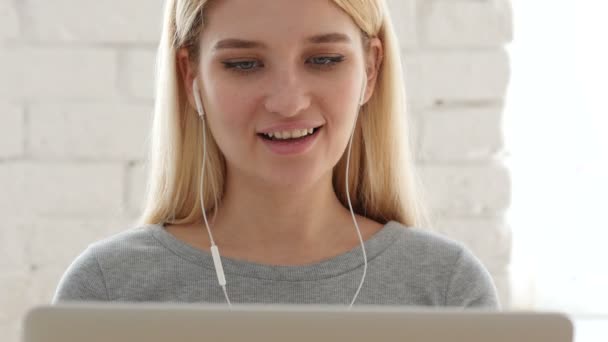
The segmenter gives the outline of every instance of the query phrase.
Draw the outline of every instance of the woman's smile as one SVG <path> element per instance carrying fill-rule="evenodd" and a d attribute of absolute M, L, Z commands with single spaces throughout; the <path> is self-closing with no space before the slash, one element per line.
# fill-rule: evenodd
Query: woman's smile
<path fill-rule="evenodd" d="M 304 153 L 310 150 L 318 138 L 321 133 L 322 127 L 313 128 L 311 133 L 307 133 L 302 136 L 285 138 L 269 137 L 265 134 L 258 134 L 259 138 L 271 152 L 281 155 L 295 155 Z"/>

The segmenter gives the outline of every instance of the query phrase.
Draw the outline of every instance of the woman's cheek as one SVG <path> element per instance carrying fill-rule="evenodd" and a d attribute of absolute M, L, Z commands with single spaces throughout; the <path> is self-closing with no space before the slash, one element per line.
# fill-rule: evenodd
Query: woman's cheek
<path fill-rule="evenodd" d="M 238 88 L 227 86 L 221 86 L 221 88 L 216 89 L 214 97 L 217 101 L 216 110 L 222 122 L 227 126 L 232 126 L 233 129 L 241 125 L 246 119 L 248 111 L 248 99 L 245 92 L 242 87 Z"/>

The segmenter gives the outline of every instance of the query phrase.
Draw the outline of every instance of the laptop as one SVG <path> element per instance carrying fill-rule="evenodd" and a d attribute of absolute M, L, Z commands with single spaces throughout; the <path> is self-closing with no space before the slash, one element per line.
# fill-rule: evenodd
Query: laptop
<path fill-rule="evenodd" d="M 558 313 L 507 312 L 453 309 L 433 309 L 418 307 L 356 306 L 350 311 L 341 306 L 317 305 L 263 305 L 259 304 L 235 305 L 230 309 L 227 305 L 199 304 L 70 302 L 56 305 L 38 306 L 29 310 L 24 319 L 22 342 L 69 342 L 73 341 L 100 342 L 132 342 L 136 341 L 155 342 L 199 342 L 203 341 L 248 342 L 312 342 L 338 341 L 361 342 L 400 341 L 433 342 L 519 342 L 523 341 L 546 342 L 573 342 L 573 325 L 566 315 Z"/>

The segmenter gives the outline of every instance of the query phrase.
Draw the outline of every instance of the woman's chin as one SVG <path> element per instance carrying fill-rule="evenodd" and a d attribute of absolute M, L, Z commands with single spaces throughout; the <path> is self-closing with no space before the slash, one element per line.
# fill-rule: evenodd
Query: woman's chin
<path fill-rule="evenodd" d="M 299 192 L 311 188 L 320 181 L 321 175 L 316 174 L 313 170 L 309 169 L 285 170 L 281 171 L 275 168 L 271 173 L 267 173 L 263 175 L 264 182 L 270 186 L 275 187 L 278 189 L 284 189 L 290 192 Z"/>

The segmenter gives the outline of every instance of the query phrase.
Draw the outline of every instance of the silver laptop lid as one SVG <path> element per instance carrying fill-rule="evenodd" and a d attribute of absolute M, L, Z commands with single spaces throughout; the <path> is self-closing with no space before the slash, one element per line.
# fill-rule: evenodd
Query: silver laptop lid
<path fill-rule="evenodd" d="M 68 342 L 72 341 L 103 342 L 131 342 L 136 341 L 157 342 L 178 341 L 182 342 L 219 341 L 265 341 L 321 342 L 326 341 L 373 342 L 380 341 L 453 342 L 517 342 L 524 341 L 547 342 L 573 342 L 573 327 L 569 317 L 559 313 L 509 312 L 452 309 L 446 308 L 435 309 L 416 307 L 359 306 L 348 312 L 347 307 L 315 305 L 298 306 L 288 305 L 235 305 L 232 310 L 223 305 L 188 304 L 70 303 L 51 306 L 41 306 L 31 309 L 26 315 L 23 327 L 22 342 Z"/>

